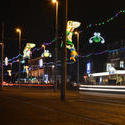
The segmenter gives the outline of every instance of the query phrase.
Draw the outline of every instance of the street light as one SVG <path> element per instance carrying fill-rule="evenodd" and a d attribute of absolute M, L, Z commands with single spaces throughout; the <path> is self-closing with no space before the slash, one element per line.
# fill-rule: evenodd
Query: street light
<path fill-rule="evenodd" d="M 55 48 L 55 85 L 54 89 L 56 90 L 57 86 L 57 57 L 58 49 L 57 51 L 58 45 L 57 47 L 58 43 L 58 1 L 56 0 L 52 0 L 53 3 L 56 4 L 56 20 L 55 31 L 56 29 L 55 34 L 56 39 Z"/>
<path fill-rule="evenodd" d="M 20 57 L 21 53 L 20 55 L 21 51 L 21 29 L 17 28 L 16 31 L 17 32 L 19 33 L 19 68 L 18 73 L 19 77 L 18 75 L 19 81 L 20 79 L 21 67 L 21 62 L 20 64 L 21 60 Z M 19 87 L 20 87 L 20 86 L 19 85 Z"/>
<path fill-rule="evenodd" d="M 77 84 L 79 84 L 79 58 L 78 56 L 77 63 Z M 77 35 L 77 52 L 79 56 L 79 31 L 78 33 L 76 30 L 75 35 Z"/>
<path fill-rule="evenodd" d="M 1 83 L 0 87 L 2 87 L 2 85 L 4 77 L 4 69 L 3 65 L 4 59 L 3 61 L 4 55 L 4 43 L 3 42 L 1 43 L 0 44 L 2 48 L 1 52 L 2 50 L 2 55 L 1 59 L 2 57 L 1 68 Z"/>

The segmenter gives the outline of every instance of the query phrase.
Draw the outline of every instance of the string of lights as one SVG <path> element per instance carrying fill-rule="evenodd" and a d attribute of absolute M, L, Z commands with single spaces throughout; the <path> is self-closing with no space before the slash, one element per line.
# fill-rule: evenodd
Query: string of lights
<path fill-rule="evenodd" d="M 85 56 L 79 55 L 80 58 L 87 58 L 93 55 L 96 55 L 97 56 L 97 55 L 101 55 L 106 53 L 114 53 L 114 52 L 118 52 L 118 51 L 125 51 L 125 48 L 113 49 L 113 50 L 105 50 L 100 52 L 96 52 L 96 53 L 90 53 L 86 55 Z M 8 59 L 8 62 L 11 62 L 12 61 L 12 63 L 15 63 L 18 62 L 18 57 L 19 57 L 19 55 L 15 57 L 12 58 L 12 59 Z M 68 62 L 69 64 L 72 64 L 72 62 Z M 60 60 L 57 61 L 60 62 Z M 69 61 L 68 59 L 67 61 Z M 22 56 L 22 55 L 21 55 Z M 15 60 L 14 59 L 15 59 Z M 13 61 L 12 60 L 13 60 Z M 51 62 L 50 62 L 51 63 Z"/>
<path fill-rule="evenodd" d="M 111 22 L 115 19 L 121 15 L 124 15 L 125 14 L 125 10 L 121 10 L 117 12 L 116 12 L 112 17 L 104 19 L 103 21 L 93 24 L 86 25 L 88 26 L 86 27 L 87 29 L 90 28 L 100 26 L 107 24 Z"/>

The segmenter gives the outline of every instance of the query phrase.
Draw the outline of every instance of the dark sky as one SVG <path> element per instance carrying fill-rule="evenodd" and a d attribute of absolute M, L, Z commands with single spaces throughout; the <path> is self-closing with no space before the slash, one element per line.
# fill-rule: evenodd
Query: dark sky
<path fill-rule="evenodd" d="M 54 39 L 55 29 L 55 12 L 54 7 L 50 0 L 1 0 L 0 3 L 0 23 L 4 21 L 5 27 L 5 56 L 12 57 L 17 55 L 18 53 L 18 35 L 15 31 L 15 27 L 20 27 L 22 30 L 22 48 L 24 47 L 26 42 L 33 42 L 37 43 L 37 47 L 38 46 L 44 42 L 48 42 Z M 107 42 L 112 42 L 116 40 L 124 39 L 125 33 L 125 15 L 120 16 L 111 23 L 105 25 L 98 28 L 94 28 L 87 30 L 84 28 L 90 23 L 94 24 L 103 20 L 107 17 L 110 17 L 120 10 L 125 8 L 125 1 L 111 0 L 101 0 L 99 1 L 95 0 L 69 0 L 68 3 L 68 19 L 71 20 L 81 21 L 81 26 L 79 29 L 84 31 L 80 34 L 80 49 L 86 49 L 84 50 L 80 50 L 82 54 L 84 51 L 89 53 L 89 52 L 86 46 L 88 42 L 89 36 L 90 38 L 95 31 L 101 32 Z M 59 34 L 62 34 L 63 25 L 64 13 L 64 2 L 63 0 L 59 0 Z M 1 26 L 0 28 L 0 32 L 1 34 Z M 0 34 L 0 39 L 1 39 L 1 35 Z"/>

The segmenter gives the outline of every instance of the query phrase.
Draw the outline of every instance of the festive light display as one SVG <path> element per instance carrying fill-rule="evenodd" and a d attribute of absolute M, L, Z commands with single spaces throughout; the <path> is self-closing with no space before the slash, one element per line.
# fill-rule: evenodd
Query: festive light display
<path fill-rule="evenodd" d="M 28 79 L 29 73 L 29 66 L 24 66 L 24 69 L 26 73 Z"/>
<path fill-rule="evenodd" d="M 30 60 L 31 50 L 31 49 L 35 47 L 36 45 L 33 43 L 27 43 L 24 49 L 23 54 L 23 58 L 29 58 Z"/>
<path fill-rule="evenodd" d="M 11 77 L 12 75 L 12 70 L 7 70 L 9 76 Z"/>
<path fill-rule="evenodd" d="M 100 26 L 102 26 L 103 25 L 111 22 L 120 15 L 125 14 L 125 10 L 121 10 L 119 11 L 112 16 L 112 17 L 105 19 L 101 22 L 95 23 L 97 24 L 91 24 L 87 25 L 86 29 L 87 27 L 87 29 L 90 28 Z"/>
<path fill-rule="evenodd" d="M 78 57 L 78 53 L 76 51 L 73 43 L 72 40 L 73 33 L 74 29 L 78 28 L 79 27 L 81 23 L 80 22 L 72 21 L 68 21 L 67 24 L 67 30 L 66 28 L 67 36 L 67 41 L 66 45 L 67 43 L 66 48 L 68 48 L 71 52 L 70 53 L 71 55 L 70 60 L 74 60 L 72 61 L 76 62 L 76 58 Z"/>
<path fill-rule="evenodd" d="M 87 71 L 86 69 L 87 74 L 90 74 L 91 72 L 91 63 L 89 61 L 87 64 Z"/>
<path fill-rule="evenodd" d="M 43 59 L 40 59 L 39 62 L 39 67 L 41 68 L 43 65 Z"/>
<path fill-rule="evenodd" d="M 100 36 L 102 34 L 98 33 L 95 32 L 93 38 L 92 36 L 89 40 L 89 43 L 93 43 L 93 42 L 97 43 L 101 42 L 103 44 L 105 42 L 104 38 Z"/>
<path fill-rule="evenodd" d="M 45 49 L 45 45 L 42 45 L 42 46 L 44 49 L 44 51 L 41 56 L 44 57 L 52 57 L 52 54 L 49 52 L 50 51 Z"/>
<path fill-rule="evenodd" d="M 9 58 L 5 57 L 5 66 L 9 65 L 8 64 L 8 59 Z"/>

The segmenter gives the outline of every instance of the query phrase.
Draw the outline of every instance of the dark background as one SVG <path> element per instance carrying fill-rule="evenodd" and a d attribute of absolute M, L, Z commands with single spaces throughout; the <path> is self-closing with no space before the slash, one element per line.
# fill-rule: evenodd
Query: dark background
<path fill-rule="evenodd" d="M 5 28 L 5 56 L 11 58 L 18 55 L 18 35 L 15 30 L 17 27 L 21 28 L 22 32 L 22 50 L 27 42 L 33 42 L 37 44 L 36 48 L 37 47 L 40 48 L 43 42 L 50 42 L 54 39 L 55 35 L 55 7 L 50 0 L 4 0 L 0 1 L 0 23 L 4 22 Z M 125 15 L 123 14 L 120 15 L 111 22 L 102 26 L 98 27 L 90 28 L 88 29 L 86 28 L 88 24 L 94 24 L 102 21 L 113 16 L 117 11 L 125 9 L 125 1 L 103 0 L 99 1 L 95 0 L 94 1 L 86 0 L 88 1 L 82 0 L 68 0 L 68 20 L 73 20 L 81 22 L 81 26 L 80 26 L 79 30 L 83 32 L 80 33 L 80 55 L 85 55 L 89 53 L 102 51 L 106 49 L 114 43 L 114 41 L 119 41 L 117 40 L 125 39 Z M 62 36 L 63 32 L 64 24 L 64 2 L 63 0 L 59 0 L 59 36 Z M 90 37 L 92 37 L 94 32 L 100 32 L 102 37 L 104 37 L 104 38 L 106 42 L 102 45 L 101 43 L 97 44 L 92 44 L 90 45 L 88 41 Z M 81 66 L 86 60 L 88 60 L 83 58 L 81 61 Z M 0 40 L 1 38 L 1 30 L 2 30 L 0 25 Z M 51 50 L 54 48 L 50 46 L 49 45 L 49 49 Z M 74 36 L 74 41 L 76 41 L 76 39 Z M 100 59 L 96 57 L 96 60 Z M 76 46 L 76 42 L 74 43 Z M 104 57 L 99 57 L 102 58 Z M 104 61 L 103 59 L 102 62 Z"/>

